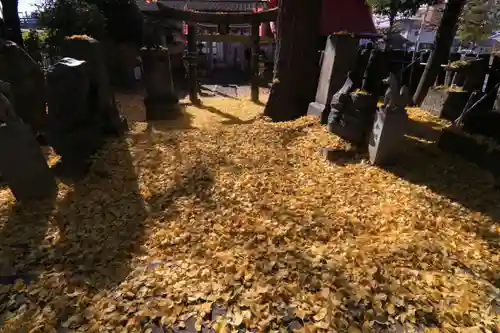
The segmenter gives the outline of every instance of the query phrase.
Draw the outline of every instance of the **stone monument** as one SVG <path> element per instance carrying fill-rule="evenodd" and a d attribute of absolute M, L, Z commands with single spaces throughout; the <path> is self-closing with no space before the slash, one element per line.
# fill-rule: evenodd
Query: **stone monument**
<path fill-rule="evenodd" d="M 53 174 L 49 168 L 37 142 L 29 126 L 25 125 L 21 119 L 16 115 L 12 106 L 7 96 L 10 96 L 10 85 L 0 81 L 0 174 L 11 190 L 17 201 L 26 202 L 26 201 L 46 199 L 55 197 L 57 193 L 57 185 Z"/>
<path fill-rule="evenodd" d="M 405 85 L 400 89 L 395 75 L 391 73 L 388 79 L 389 87 L 384 97 L 384 102 L 383 106 L 377 108 L 373 125 L 370 135 L 368 145 L 368 150 L 370 162 L 377 165 L 382 165 L 392 163 L 396 160 L 403 142 L 408 122 L 408 116 L 405 107 L 409 100 L 409 93 L 408 89 Z"/>
<path fill-rule="evenodd" d="M 353 70 L 357 59 L 359 40 L 353 37 L 349 34 L 336 34 L 328 37 L 321 63 L 321 70 L 315 100 L 314 102 L 310 103 L 307 111 L 309 115 L 319 116 L 322 124 L 326 124 L 333 96 L 344 84 L 347 73 Z"/>
<path fill-rule="evenodd" d="M 58 165 L 56 170 L 63 176 L 80 178 L 86 174 L 91 164 L 90 157 L 102 147 L 107 136 L 104 130 L 109 119 L 102 116 L 100 106 L 100 98 L 96 86 L 91 84 L 90 64 L 86 61 L 69 58 L 64 58 L 49 68 L 47 75 L 48 91 L 48 101 L 49 111 L 48 116 L 47 137 L 50 144 L 61 157 L 61 161 Z"/>
<path fill-rule="evenodd" d="M 141 49 L 141 55 L 143 67 L 146 90 L 146 96 L 144 102 L 146 109 L 146 116 L 147 120 L 165 120 L 172 117 L 172 112 L 178 111 L 178 98 L 174 90 L 170 60 L 168 49 L 160 46 L 153 46 Z"/>
<path fill-rule="evenodd" d="M 65 39 L 61 49 L 61 54 L 66 57 L 85 61 L 89 79 L 90 89 L 95 92 L 96 98 L 96 106 L 95 115 L 100 118 L 99 124 L 102 125 L 103 133 L 107 136 L 121 136 L 127 129 L 126 119 L 119 114 L 107 69 L 105 63 L 105 59 L 102 46 L 98 40 L 87 36 L 73 36 Z"/>
<path fill-rule="evenodd" d="M 12 103 L 18 115 L 26 125 L 30 126 L 34 134 L 43 134 L 47 118 L 45 98 L 45 80 L 43 72 L 39 65 L 20 47 L 15 43 L 0 38 L 0 79 L 11 84 Z"/>

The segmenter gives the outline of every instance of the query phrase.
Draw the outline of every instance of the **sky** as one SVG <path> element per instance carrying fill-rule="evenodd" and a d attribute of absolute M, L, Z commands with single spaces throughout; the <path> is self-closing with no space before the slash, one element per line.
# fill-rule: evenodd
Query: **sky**
<path fill-rule="evenodd" d="M 21 13 L 27 12 L 29 13 L 31 12 L 35 9 L 34 4 L 41 2 L 38 0 L 19 0 L 18 7 L 18 11 Z"/>

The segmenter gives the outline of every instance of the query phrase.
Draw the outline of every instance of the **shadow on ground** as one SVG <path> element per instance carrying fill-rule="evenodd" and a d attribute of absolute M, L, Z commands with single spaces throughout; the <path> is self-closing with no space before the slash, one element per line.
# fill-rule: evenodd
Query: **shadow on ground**
<path fill-rule="evenodd" d="M 178 130 L 193 129 L 193 120 L 194 116 L 186 111 L 186 103 L 180 103 L 177 109 L 166 116 L 169 119 L 162 120 L 148 121 L 148 130 L 150 131 L 154 130 L 155 131 L 166 132 L 172 130 Z"/>
<path fill-rule="evenodd" d="M 458 157 L 441 151 L 437 146 L 441 132 L 440 125 L 432 122 L 421 122 L 410 119 L 406 136 L 403 143 L 403 151 L 395 164 L 382 167 L 387 171 L 414 184 L 425 186 L 435 193 L 440 195 L 469 209 L 488 216 L 494 221 L 500 221 L 500 193 L 497 189 L 494 181 L 488 172 Z M 492 230 L 493 224 L 487 225 L 474 221 L 470 221 L 462 226 L 467 231 L 474 232 L 484 239 L 494 249 L 500 248 L 500 236 L 497 232 Z M 359 154 L 354 151 L 348 151 L 340 149 L 329 149 L 328 154 L 324 154 L 326 159 L 336 164 L 343 165 L 355 163 L 367 158 L 366 154 Z"/>
<path fill-rule="evenodd" d="M 43 244 L 55 204 L 55 198 L 43 202 L 24 204 L 14 204 L 11 208 L 7 215 L 7 220 L 4 225 L 0 230 L 0 285 L 5 284 L 12 284 L 18 279 L 22 279 L 25 283 L 29 283 L 32 279 L 36 278 L 39 267 L 40 259 L 43 255 Z"/>
<path fill-rule="evenodd" d="M 486 171 L 460 158 L 441 151 L 436 145 L 441 131 L 427 124 L 411 121 L 407 136 L 404 142 L 405 151 L 399 160 L 398 164 L 384 168 L 388 171 L 412 183 L 425 186 L 436 193 L 462 205 L 470 210 L 479 212 L 490 217 L 496 221 L 500 220 L 500 193 L 495 187 L 495 183 Z M 488 242 L 491 247 L 500 248 L 500 238 L 498 234 L 490 230 L 491 225 L 478 224 L 474 221 L 462 225 L 464 229 L 475 232 Z"/>
<path fill-rule="evenodd" d="M 55 246 L 53 255 L 47 261 L 65 272 L 71 284 L 93 292 L 105 288 L 110 288 L 122 282 L 129 272 L 129 265 L 133 255 L 138 251 L 144 237 L 144 224 L 147 214 L 139 189 L 137 177 L 128 146 L 124 140 L 120 139 L 109 143 L 95 163 L 90 174 L 82 181 L 75 184 L 74 188 L 58 206 L 54 221 L 59 230 L 59 239 Z"/>
<path fill-rule="evenodd" d="M 259 116 L 246 120 L 242 120 L 242 119 L 225 112 L 215 107 L 206 105 L 202 103 L 200 105 L 196 105 L 195 107 L 202 110 L 207 111 L 213 114 L 217 115 L 226 119 L 221 122 L 221 124 L 229 125 L 238 124 L 238 125 L 245 124 L 250 124 L 261 118 L 261 116 Z M 186 105 L 190 105 L 192 104 L 188 104 Z"/>
<path fill-rule="evenodd" d="M 74 184 L 67 195 L 56 203 L 52 201 L 41 203 L 34 206 L 15 206 L 9 214 L 8 220 L 0 231 L 1 284 L 11 284 L 20 278 L 26 283 L 39 278 L 50 284 L 44 293 L 56 298 L 61 298 L 61 307 L 54 309 L 58 323 L 53 324 L 58 327 L 71 316 L 78 312 L 79 304 L 65 304 L 66 294 L 78 290 L 91 297 L 104 289 L 112 288 L 120 284 L 131 271 L 132 258 L 138 253 L 144 238 L 145 220 L 147 216 L 146 208 L 139 190 L 137 177 L 128 146 L 122 138 L 108 143 L 96 159 L 91 171 L 84 179 Z M 38 304 L 45 302 L 43 293 L 32 293 L 28 300 Z M 24 296 L 15 294 L 16 302 L 11 310 L 16 311 L 16 305 L 21 306 L 27 300 Z M 23 325 L 29 323 L 29 316 L 34 314 L 29 310 L 23 314 L 19 323 Z M 55 278 L 58 282 L 53 284 L 46 279 L 51 276 Z"/>
<path fill-rule="evenodd" d="M 152 197 L 148 199 L 148 203 L 151 207 L 153 213 L 161 213 L 163 218 L 166 220 L 176 215 L 175 204 L 176 199 L 183 197 L 194 196 L 201 206 L 206 208 L 213 207 L 215 203 L 212 198 L 211 194 L 215 179 L 212 171 L 206 166 L 201 163 L 199 164 L 189 166 L 179 174 L 175 175 L 175 182 L 164 192 L 153 195 Z"/>

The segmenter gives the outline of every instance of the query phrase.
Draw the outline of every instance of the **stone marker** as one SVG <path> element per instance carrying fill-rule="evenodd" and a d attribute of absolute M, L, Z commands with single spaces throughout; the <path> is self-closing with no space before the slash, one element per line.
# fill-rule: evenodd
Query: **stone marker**
<path fill-rule="evenodd" d="M 332 35 L 328 37 L 322 59 L 320 76 L 319 78 L 315 101 L 309 104 L 308 110 L 308 114 L 320 117 L 321 124 L 326 124 L 328 120 L 328 116 L 333 95 L 340 90 L 345 82 L 346 76 L 353 68 L 357 59 L 357 49 L 359 44 L 359 40 L 348 35 Z"/>
<path fill-rule="evenodd" d="M 175 93 L 173 84 L 170 60 L 168 49 L 160 46 L 156 47 L 141 49 L 141 54 L 144 73 L 144 78 L 146 89 L 146 96 L 144 102 L 146 109 L 146 116 L 147 120 L 163 120 L 168 119 L 172 116 L 172 112 L 178 110 L 178 98 Z"/>
<path fill-rule="evenodd" d="M 11 83 L 12 103 L 17 115 L 22 119 L 25 124 L 30 126 L 34 134 L 43 133 L 46 121 L 45 88 L 45 80 L 44 75 L 40 67 L 23 49 L 13 42 L 0 39 L 0 80 Z"/>
<path fill-rule="evenodd" d="M 7 183 L 17 201 L 24 202 L 34 200 L 46 199 L 54 197 L 57 193 L 57 185 L 53 174 L 49 168 L 37 142 L 29 126 L 25 125 L 20 118 L 16 116 L 9 101 L 3 92 L 7 93 L 8 85 L 0 81 L 0 172 L 4 181 Z"/>
<path fill-rule="evenodd" d="M 64 175 L 80 177 L 86 174 L 90 165 L 90 156 L 103 146 L 106 135 L 103 130 L 103 118 L 99 108 L 99 96 L 94 86 L 92 86 L 87 62 L 70 58 L 64 58 L 49 69 L 47 75 L 49 112 L 48 116 L 47 137 L 50 144 L 61 157 L 59 168 Z"/>
<path fill-rule="evenodd" d="M 393 163 L 396 159 L 401 150 L 399 149 L 402 145 L 408 122 L 408 116 L 405 107 L 409 99 L 408 89 L 405 86 L 400 89 L 395 75 L 391 73 L 388 80 L 389 87 L 384 98 L 384 105 L 377 110 L 372 130 L 369 137 L 368 150 L 370 162 L 377 165 L 383 165 Z"/>
<path fill-rule="evenodd" d="M 101 119 L 99 122 L 103 129 L 105 135 L 120 136 L 127 130 L 127 126 L 126 119 L 119 114 L 110 80 L 104 59 L 105 59 L 101 43 L 96 39 L 86 36 L 73 36 L 65 39 L 61 49 L 61 54 L 65 57 L 86 61 L 90 83 L 90 89 L 96 94 L 96 116 Z"/>
<path fill-rule="evenodd" d="M 349 73 L 346 81 L 343 87 L 334 95 L 330 108 L 330 113 L 328 117 L 328 127 L 329 131 L 354 144 L 359 148 L 366 149 L 367 137 L 372 125 L 378 96 L 372 95 L 365 92 L 358 91 L 354 91 L 354 84 Z"/>

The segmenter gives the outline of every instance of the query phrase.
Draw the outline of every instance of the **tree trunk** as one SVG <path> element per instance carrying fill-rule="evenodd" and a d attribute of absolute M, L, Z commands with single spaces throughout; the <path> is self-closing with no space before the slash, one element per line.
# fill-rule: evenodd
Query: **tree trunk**
<path fill-rule="evenodd" d="M 23 47 L 23 43 L 21 31 L 20 22 L 18 11 L 18 0 L 1 0 L 3 7 L 4 22 L 5 24 L 3 37 L 7 40 L 13 41 L 20 46 Z"/>
<path fill-rule="evenodd" d="M 449 0 L 445 7 L 441 21 L 437 31 L 434 45 L 434 49 L 427 63 L 417 88 L 413 97 L 413 104 L 417 106 L 421 105 L 429 89 L 430 88 L 439 72 L 441 65 L 446 63 L 449 56 L 450 51 L 456 31 L 457 24 L 462 10 L 467 0 Z"/>
<path fill-rule="evenodd" d="M 285 121 L 295 119 L 307 114 L 308 104 L 314 100 L 317 85 L 319 69 L 318 63 L 319 57 L 318 51 L 319 33 L 322 1 L 286 0 L 279 0 L 279 12 L 277 22 L 277 42 L 275 62 L 275 75 L 268 102 L 265 109 L 264 114 L 275 121 Z"/>

